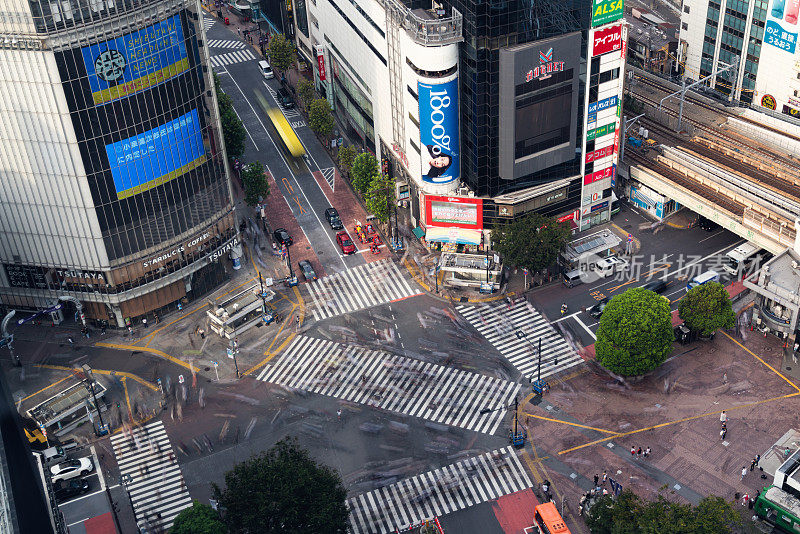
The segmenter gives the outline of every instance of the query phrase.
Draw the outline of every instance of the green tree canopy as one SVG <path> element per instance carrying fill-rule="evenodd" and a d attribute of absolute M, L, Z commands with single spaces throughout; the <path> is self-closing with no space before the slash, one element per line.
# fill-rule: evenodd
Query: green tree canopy
<path fill-rule="evenodd" d="M 260 455 L 235 465 L 233 469 L 225 474 L 225 489 L 213 484 L 215 497 L 225 512 L 224 519 L 231 533 L 294 534 L 322 533 L 343 534 L 347 533 L 348 511 L 346 504 L 346 491 L 339 475 L 329 467 L 317 464 L 309 455 L 307 451 L 299 448 L 295 439 L 287 438 Z"/>
<path fill-rule="evenodd" d="M 354 159 L 350 174 L 353 187 L 362 195 L 366 193 L 368 189 L 373 177 L 379 173 L 377 159 L 371 153 L 365 152 L 360 154 Z"/>
<path fill-rule="evenodd" d="M 334 125 L 334 119 L 327 99 L 319 98 L 312 101 L 308 107 L 309 113 L 309 126 L 314 132 L 323 137 L 326 138 L 332 133 Z"/>
<path fill-rule="evenodd" d="M 689 291 L 681 300 L 678 308 L 680 317 L 690 329 L 696 331 L 705 336 L 709 336 L 721 328 L 732 328 L 736 322 L 736 316 L 732 308 L 730 297 L 722 284 L 715 282 L 710 282 L 695 287 Z"/>
<path fill-rule="evenodd" d="M 221 88 L 218 76 L 214 73 L 214 79 L 221 125 L 226 153 L 229 158 L 240 158 L 244 152 L 245 146 L 246 132 L 242 122 L 236 114 L 233 105 L 232 100 Z"/>
<path fill-rule="evenodd" d="M 182 510 L 176 518 L 169 532 L 171 534 L 226 534 L 228 531 L 224 523 L 220 520 L 217 512 L 208 505 L 194 501 L 193 506 Z"/>
<path fill-rule="evenodd" d="M 355 148 L 351 145 L 340 146 L 337 152 L 337 157 L 338 161 L 344 172 L 349 173 L 353 165 L 355 159 L 358 154 Z"/>
<path fill-rule="evenodd" d="M 269 42 L 267 51 L 270 59 L 271 66 L 283 72 L 296 63 L 297 60 L 294 45 L 282 34 L 276 34 L 271 37 Z"/>
<path fill-rule="evenodd" d="M 248 205 L 253 206 L 257 204 L 265 197 L 269 194 L 269 184 L 263 166 L 260 162 L 256 161 L 248 165 L 242 169 L 241 174 L 242 182 L 245 194 L 245 201 Z"/>
<path fill-rule="evenodd" d="M 640 288 L 632 288 L 610 300 L 601 317 L 595 347 L 597 361 L 612 372 L 625 376 L 635 376 L 649 372 L 662 364 L 671 350 L 674 337 L 672 327 L 669 300 L 651 291 Z"/>
<path fill-rule="evenodd" d="M 304 107 L 308 107 L 314 99 L 315 94 L 315 90 L 313 82 L 302 76 L 297 83 L 297 92 Z"/>
<path fill-rule="evenodd" d="M 373 177 L 370 183 L 369 188 L 365 197 L 365 203 L 368 210 L 371 213 L 382 222 L 386 222 L 391 212 L 392 203 L 394 200 L 394 182 L 386 175 L 379 174 Z"/>
<path fill-rule="evenodd" d="M 624 490 L 616 499 L 606 496 L 599 499 L 590 509 L 587 515 L 586 523 L 593 534 L 729 534 L 741 523 L 741 518 L 732 504 L 719 497 L 713 496 L 703 498 L 696 507 L 686 504 L 669 501 L 662 496 L 653 501 L 644 501 L 629 490 Z"/>
<path fill-rule="evenodd" d="M 555 261 L 560 251 L 568 240 L 570 234 L 567 224 L 557 222 L 554 218 L 544 216 L 538 213 L 531 213 L 525 217 L 506 225 L 499 226 L 494 230 L 492 240 L 492 247 L 502 255 L 504 262 L 519 267 L 527 268 L 532 272 L 538 272 L 552 265 Z"/>

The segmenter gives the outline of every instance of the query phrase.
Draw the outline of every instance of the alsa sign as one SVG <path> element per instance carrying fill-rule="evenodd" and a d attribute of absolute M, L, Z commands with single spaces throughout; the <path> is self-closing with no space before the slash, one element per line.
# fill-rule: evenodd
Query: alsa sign
<path fill-rule="evenodd" d="M 591 26 L 594 27 L 600 26 L 617 20 L 622 18 L 624 9 L 623 0 L 594 0 L 593 6 Z"/>
<path fill-rule="evenodd" d="M 553 72 L 563 72 L 565 61 L 553 61 L 553 47 L 546 51 L 539 51 L 539 57 L 540 65 L 528 71 L 525 76 L 526 82 L 530 82 L 534 79 L 547 79 Z"/>
<path fill-rule="evenodd" d="M 613 26 L 593 31 L 593 43 L 592 56 L 595 57 L 606 53 L 620 50 L 622 47 L 622 24 Z"/>

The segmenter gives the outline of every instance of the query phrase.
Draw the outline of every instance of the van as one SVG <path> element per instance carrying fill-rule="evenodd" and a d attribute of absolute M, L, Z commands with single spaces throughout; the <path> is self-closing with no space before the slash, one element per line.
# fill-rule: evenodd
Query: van
<path fill-rule="evenodd" d="M 263 60 L 259 62 L 259 68 L 264 78 L 269 79 L 274 77 L 273 71 L 270 65 L 267 61 Z"/>
<path fill-rule="evenodd" d="M 42 456 L 46 464 L 51 464 L 59 462 L 67 457 L 62 447 L 55 446 L 46 449 L 42 451 Z"/>
<path fill-rule="evenodd" d="M 618 272 L 626 270 L 630 267 L 627 261 L 616 256 L 612 256 L 600 260 L 595 264 L 594 269 L 598 276 L 605 278 L 606 277 L 611 276 Z"/>
<path fill-rule="evenodd" d="M 571 271 L 565 272 L 563 275 L 563 282 L 566 287 L 570 288 L 574 286 L 579 285 L 583 283 L 583 279 L 584 273 L 580 269 L 576 269 Z"/>
<path fill-rule="evenodd" d="M 688 282 L 686 287 L 687 291 L 691 290 L 695 287 L 711 282 L 719 282 L 720 276 L 716 271 L 709 270 L 693 278 Z"/>

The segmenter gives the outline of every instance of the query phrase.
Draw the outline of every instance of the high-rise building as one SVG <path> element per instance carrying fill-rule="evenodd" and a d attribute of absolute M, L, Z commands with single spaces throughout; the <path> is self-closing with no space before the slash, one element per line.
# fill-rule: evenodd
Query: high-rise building
<path fill-rule="evenodd" d="M 0 295 L 5 307 L 52 310 L 55 320 L 66 309 L 57 309 L 58 297 L 71 297 L 83 303 L 85 317 L 118 325 L 165 307 L 175 307 L 213 288 L 225 278 L 224 256 L 232 255 L 235 269 L 240 251 L 214 89 L 204 45 L 198 0 L 3 0 L 0 6 L 0 158 Z"/>

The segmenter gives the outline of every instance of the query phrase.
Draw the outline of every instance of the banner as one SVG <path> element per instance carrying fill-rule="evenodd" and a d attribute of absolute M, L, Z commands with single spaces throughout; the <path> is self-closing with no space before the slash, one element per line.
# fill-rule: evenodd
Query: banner
<path fill-rule="evenodd" d="M 621 49 L 622 45 L 622 25 L 618 24 L 610 27 L 594 30 L 592 41 L 593 45 L 592 52 L 593 57 Z"/>
<path fill-rule="evenodd" d="M 421 166 L 422 180 L 429 183 L 444 184 L 449 183 L 459 178 L 460 170 L 459 151 L 458 78 L 448 82 L 433 85 L 418 82 L 419 114 L 421 150 Z"/>
<path fill-rule="evenodd" d="M 322 82 L 326 80 L 326 74 L 324 52 L 324 48 L 318 44 L 316 47 L 316 52 L 318 67 L 318 72 L 319 78 Z"/>
<path fill-rule="evenodd" d="M 592 28 L 613 22 L 623 17 L 624 6 L 623 5 L 623 0 L 594 0 L 592 10 L 591 24 Z"/>
<path fill-rule="evenodd" d="M 790 54 L 794 54 L 796 48 L 798 33 L 797 25 L 798 21 L 798 11 L 800 11 L 800 0 L 771 0 L 767 15 L 763 40 L 765 44 L 771 45 Z"/>

